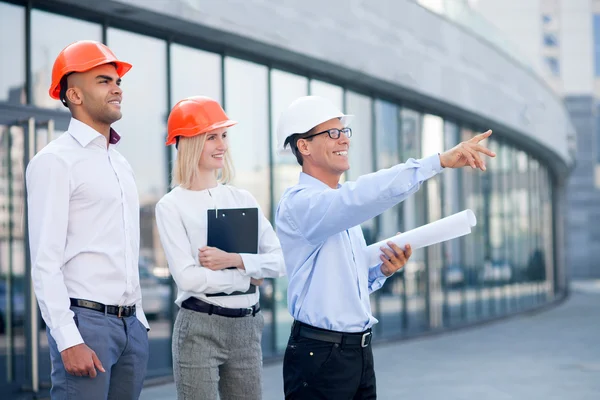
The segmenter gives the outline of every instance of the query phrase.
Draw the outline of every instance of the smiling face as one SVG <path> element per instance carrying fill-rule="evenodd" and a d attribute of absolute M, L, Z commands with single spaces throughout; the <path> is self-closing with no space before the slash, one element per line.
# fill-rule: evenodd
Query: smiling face
<path fill-rule="evenodd" d="M 213 171 L 221 169 L 225 166 L 225 155 L 228 149 L 227 128 L 219 128 L 205 134 L 205 140 L 199 162 L 199 169 L 207 171 Z"/>
<path fill-rule="evenodd" d="M 330 138 L 327 132 L 313 137 L 311 140 L 299 139 L 297 143 L 299 151 L 301 152 L 304 160 L 303 165 L 306 172 L 315 177 L 325 182 L 338 181 L 342 174 L 350 168 L 348 157 L 348 152 L 350 145 L 350 138 L 343 134 L 337 139 Z M 345 128 L 338 118 L 335 118 L 320 124 L 311 130 L 312 134 L 321 132 L 335 128 L 340 129 Z"/>
<path fill-rule="evenodd" d="M 109 126 L 113 123 L 121 119 L 122 115 L 121 111 L 122 91 L 120 87 L 121 80 L 118 75 L 115 66 L 111 64 L 106 64 L 94 68 L 88 71 L 79 73 L 74 73 L 68 77 L 68 88 L 66 95 L 70 108 L 75 116 L 85 122 L 89 121 L 95 124 Z"/>

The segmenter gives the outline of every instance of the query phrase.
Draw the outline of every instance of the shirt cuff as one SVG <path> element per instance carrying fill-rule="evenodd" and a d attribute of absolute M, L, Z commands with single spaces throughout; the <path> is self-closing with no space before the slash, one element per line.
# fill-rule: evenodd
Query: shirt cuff
<path fill-rule="evenodd" d="M 58 351 L 60 352 L 71 347 L 84 343 L 83 339 L 74 321 L 66 325 L 51 330 L 51 334 L 57 344 Z"/>
<path fill-rule="evenodd" d="M 378 264 L 370 269 L 369 272 L 369 281 L 374 281 L 378 279 L 384 278 L 388 278 L 383 273 L 381 269 L 382 264 Z"/>
<path fill-rule="evenodd" d="M 438 153 L 422 159 L 421 162 L 423 166 L 423 167 L 427 168 L 433 172 L 432 176 L 439 173 L 444 169 L 441 165 L 440 154 Z"/>
<path fill-rule="evenodd" d="M 369 289 L 371 293 L 381 288 L 386 281 L 388 277 L 384 275 L 381 269 L 381 264 L 377 265 L 369 269 Z"/>
<path fill-rule="evenodd" d="M 258 274 L 260 271 L 260 263 L 256 259 L 256 255 L 252 254 L 245 254 L 239 253 L 242 259 L 244 264 L 244 269 L 239 271 L 244 275 L 250 277 L 255 276 L 259 276 Z"/>

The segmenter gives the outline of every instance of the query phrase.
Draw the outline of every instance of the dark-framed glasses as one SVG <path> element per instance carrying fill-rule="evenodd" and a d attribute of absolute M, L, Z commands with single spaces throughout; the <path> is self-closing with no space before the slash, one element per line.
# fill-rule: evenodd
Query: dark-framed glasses
<path fill-rule="evenodd" d="M 327 133 L 330 138 L 333 139 L 339 139 L 341 134 L 343 133 L 347 138 L 351 138 L 352 136 L 352 132 L 351 128 L 345 127 L 347 128 L 340 129 L 334 128 L 317 133 L 304 137 L 301 139 L 306 139 L 314 137 L 322 134 Z"/>

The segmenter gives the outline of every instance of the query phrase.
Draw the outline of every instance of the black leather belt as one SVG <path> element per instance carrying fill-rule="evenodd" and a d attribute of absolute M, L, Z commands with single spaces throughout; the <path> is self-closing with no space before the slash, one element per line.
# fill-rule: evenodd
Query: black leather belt
<path fill-rule="evenodd" d="M 255 316 L 260 310 L 260 305 L 257 303 L 251 307 L 243 308 L 226 308 L 207 303 L 194 297 L 191 297 L 182 302 L 181 307 L 190 310 L 210 314 L 208 315 L 215 314 L 221 316 L 233 318 L 242 317 Z"/>
<path fill-rule="evenodd" d="M 93 301 L 78 299 L 70 298 L 70 302 L 71 306 L 79 307 L 93 310 L 108 314 L 115 315 L 120 318 L 127 317 L 135 315 L 136 311 L 136 306 L 118 306 L 106 305 Z"/>
<path fill-rule="evenodd" d="M 294 336 L 298 336 L 310 339 L 345 345 L 358 345 L 364 348 L 370 345 L 372 337 L 372 331 L 369 329 L 363 332 L 355 333 L 345 333 L 317 328 L 299 321 L 294 321 L 292 328 L 292 333 Z"/>

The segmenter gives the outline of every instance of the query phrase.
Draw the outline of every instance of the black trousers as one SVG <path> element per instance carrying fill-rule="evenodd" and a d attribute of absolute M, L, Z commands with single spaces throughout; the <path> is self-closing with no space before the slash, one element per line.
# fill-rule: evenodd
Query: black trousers
<path fill-rule="evenodd" d="M 329 400 L 366 399 L 376 399 L 376 380 L 374 370 L 373 356 L 371 344 L 362 348 L 360 344 L 340 344 L 311 339 L 299 336 L 296 323 L 288 342 L 284 358 L 283 369 L 285 398 L 289 400 L 309 400 L 325 399 Z"/>

